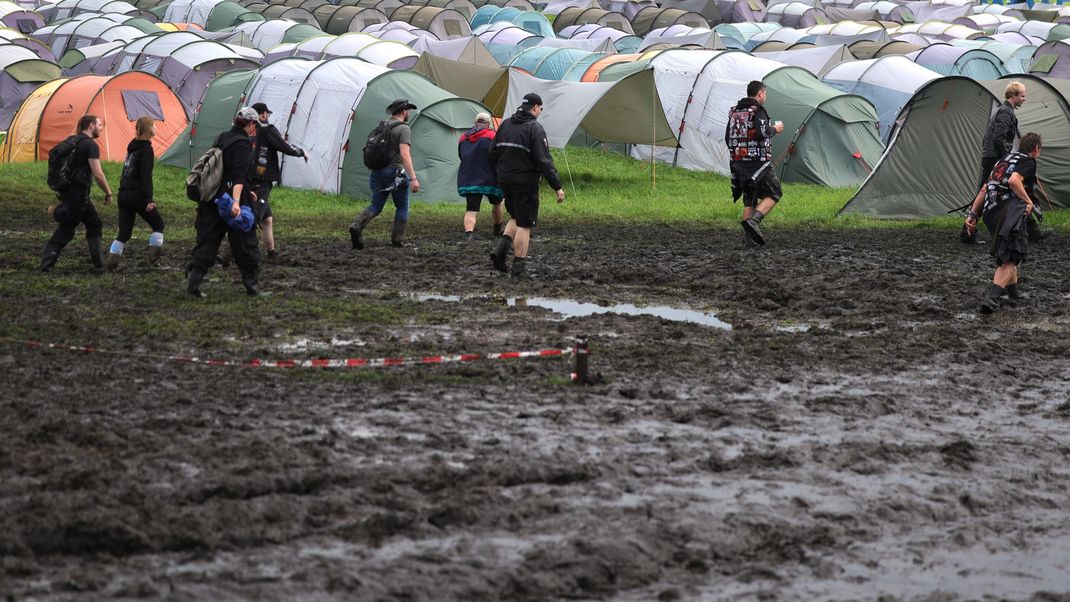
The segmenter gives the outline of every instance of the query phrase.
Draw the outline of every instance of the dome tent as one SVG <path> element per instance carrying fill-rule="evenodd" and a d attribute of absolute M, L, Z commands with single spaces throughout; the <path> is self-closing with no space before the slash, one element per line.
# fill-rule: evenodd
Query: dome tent
<path fill-rule="evenodd" d="M 40 59 L 32 50 L 15 44 L 0 44 L 0 130 L 6 130 L 19 105 L 41 84 L 62 76 L 61 68 L 54 63 Z"/>
<path fill-rule="evenodd" d="M 164 152 L 187 125 L 187 115 L 182 103 L 163 81 L 150 74 L 135 71 L 113 76 L 84 75 L 69 79 L 56 80 L 45 85 L 48 97 L 36 93 L 25 101 L 13 119 L 10 129 L 12 133 L 5 142 L 3 157 L 6 162 L 23 162 L 47 159 L 48 151 L 73 132 L 80 117 L 90 113 L 101 117 L 107 126 L 98 140 L 103 161 L 120 161 L 124 159 L 128 142 L 134 137 L 136 119 L 145 114 L 157 119 L 157 133 L 152 142 L 156 154 Z"/>
<path fill-rule="evenodd" d="M 405 97 L 419 107 L 410 117 L 414 143 L 414 166 L 423 187 L 412 198 L 427 201 L 456 199 L 457 138 L 470 127 L 476 114 L 488 110 L 483 104 L 457 97 L 435 86 L 428 78 L 409 70 L 391 70 L 349 57 L 318 61 L 292 58 L 279 60 L 259 70 L 242 85 L 242 72 L 227 73 L 209 86 L 202 108 L 182 140 L 187 149 L 176 149 L 160 159 L 167 164 L 188 168 L 212 141 L 208 134 L 226 129 L 241 103 L 264 102 L 275 111 L 271 119 L 290 142 L 306 150 L 310 157 L 308 164 L 283 158 L 281 185 L 369 198 L 368 173 L 358 155 L 368 133 L 385 116 L 385 107 L 396 98 Z"/>

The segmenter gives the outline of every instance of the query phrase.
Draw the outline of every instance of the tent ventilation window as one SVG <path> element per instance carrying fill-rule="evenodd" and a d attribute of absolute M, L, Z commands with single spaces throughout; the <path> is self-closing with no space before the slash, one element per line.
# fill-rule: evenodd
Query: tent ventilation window
<path fill-rule="evenodd" d="M 122 90 L 121 92 L 128 121 L 135 121 L 142 116 L 148 116 L 160 121 L 164 121 L 164 114 L 157 93 L 152 91 L 134 90 Z"/>

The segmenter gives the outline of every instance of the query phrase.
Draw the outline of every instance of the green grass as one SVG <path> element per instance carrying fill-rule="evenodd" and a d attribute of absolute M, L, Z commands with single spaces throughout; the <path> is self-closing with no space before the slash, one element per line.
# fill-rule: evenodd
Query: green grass
<path fill-rule="evenodd" d="M 568 196 L 564 204 L 555 206 L 548 188 L 543 187 L 544 216 L 551 220 L 686 223 L 710 227 L 736 227 L 742 205 L 731 202 L 728 178 L 715 174 L 691 171 L 660 164 L 655 166 L 597 149 L 571 147 L 553 153 Z M 953 216 L 915 220 L 883 220 L 853 215 L 837 217 L 836 212 L 853 196 L 854 189 L 831 189 L 814 185 L 784 184 L 784 198 L 772 218 L 780 225 L 816 228 L 878 228 L 925 227 L 954 228 L 961 219 Z M 338 237 L 353 216 L 367 203 L 366 199 L 283 188 L 273 191 L 273 210 L 286 224 L 287 237 Z M 0 165 L 0 215 L 12 216 L 45 210 L 53 195 L 45 186 L 46 165 L 40 163 Z M 155 174 L 156 195 L 168 224 L 168 239 L 191 239 L 193 206 L 184 196 L 185 170 L 158 165 Z M 414 218 L 428 221 L 457 220 L 464 208 L 459 201 L 417 205 L 413 208 Z M 106 177 L 117 186 L 120 164 L 105 164 Z M 1070 218 L 1055 211 L 1047 224 L 1064 228 Z M 106 224 L 115 224 L 114 207 L 100 207 Z"/>

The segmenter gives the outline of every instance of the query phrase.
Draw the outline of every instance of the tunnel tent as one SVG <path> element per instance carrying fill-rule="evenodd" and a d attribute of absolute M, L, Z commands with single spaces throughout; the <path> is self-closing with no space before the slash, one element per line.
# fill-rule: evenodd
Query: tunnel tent
<path fill-rule="evenodd" d="M 464 63 L 424 53 L 412 69 L 424 75 L 441 88 L 456 95 L 479 100 L 491 109 L 491 114 L 501 116 L 506 114 L 505 102 L 508 92 L 508 68 L 501 66 L 487 66 Z"/>
<path fill-rule="evenodd" d="M 526 30 L 512 25 L 507 22 L 499 22 L 492 24 L 484 25 L 477 29 L 474 33 L 484 44 L 499 64 L 505 64 L 509 62 L 511 57 L 520 51 L 538 44 L 543 38 Z"/>
<path fill-rule="evenodd" d="M 19 162 L 47 159 L 49 150 L 72 133 L 80 116 L 90 113 L 101 117 L 107 126 L 97 140 L 101 153 L 101 159 L 107 161 L 120 161 L 125 159 L 127 144 L 135 136 L 134 125 L 139 116 L 150 115 L 157 119 L 157 135 L 151 140 L 156 154 L 164 152 L 187 125 L 187 116 L 181 102 L 163 81 L 153 75 L 135 71 L 113 76 L 84 75 L 64 80 L 50 92 L 45 102 L 36 99 L 31 102 L 24 102 L 12 121 L 11 129 L 18 133 L 7 147 L 5 155 L 8 161 Z"/>
<path fill-rule="evenodd" d="M 30 162 L 35 160 L 36 143 L 38 132 L 38 121 L 44 106 L 50 99 L 54 91 L 69 79 L 61 77 L 41 84 L 28 95 L 17 108 L 17 111 L 10 120 L 10 125 L 6 125 L 7 135 L 0 143 L 0 163 L 21 162 Z M 26 118 L 19 118 L 21 114 L 25 114 Z"/>
<path fill-rule="evenodd" d="M 40 40 L 34 37 L 30 37 L 12 29 L 8 29 L 0 28 L 0 43 L 10 43 L 28 48 L 40 58 L 52 62 L 58 62 L 50 47 Z"/>
<path fill-rule="evenodd" d="M 250 38 L 254 47 L 261 51 L 266 52 L 275 46 L 282 43 L 295 43 L 324 34 L 321 30 L 308 24 L 279 20 L 244 23 L 234 27 L 234 31 L 240 31 L 246 33 Z"/>
<path fill-rule="evenodd" d="M 547 2 L 539 3 L 544 5 L 541 9 L 542 14 L 555 17 L 568 8 L 601 8 L 598 0 L 550 0 Z"/>
<path fill-rule="evenodd" d="M 695 27 L 710 28 L 710 23 L 703 18 L 700 14 L 672 8 L 657 8 L 649 7 L 643 9 L 632 18 L 632 29 L 636 36 L 644 36 L 654 29 L 680 24 Z"/>
<path fill-rule="evenodd" d="M 850 21 L 869 21 L 880 20 L 880 15 L 877 11 L 851 8 L 841 8 L 836 6 L 826 5 L 822 4 L 822 8 L 831 22 Z"/>
<path fill-rule="evenodd" d="M 29 34 L 45 26 L 46 24 L 44 18 L 36 12 L 27 10 L 16 4 L 5 0 L 0 2 L 0 25 L 11 28 L 13 30 L 25 34 Z"/>
<path fill-rule="evenodd" d="M 266 20 L 272 20 L 276 19 L 287 20 L 310 25 L 319 29 L 321 28 L 318 20 L 312 12 L 303 8 L 275 4 L 273 5 L 265 5 L 261 11 L 250 7 L 250 9 L 260 13 Z"/>
<path fill-rule="evenodd" d="M 766 105 L 771 116 L 784 122 L 786 135 L 773 137 L 773 154 L 778 163 L 777 172 L 782 181 L 806 183 L 830 187 L 844 187 L 859 186 L 884 153 L 884 145 L 876 131 L 878 117 L 872 104 L 863 97 L 845 93 L 824 84 L 811 73 L 801 68 L 788 66 L 773 70 L 762 80 L 770 91 Z"/>
<path fill-rule="evenodd" d="M 992 53 L 981 49 L 971 49 L 944 43 L 931 45 L 907 56 L 920 65 L 943 75 L 962 75 L 979 81 L 997 79 L 1006 74 L 1002 61 Z"/>
<path fill-rule="evenodd" d="M 61 0 L 40 10 L 46 13 L 48 23 L 54 23 L 83 14 L 98 15 L 109 14 L 135 16 L 140 16 L 143 12 L 137 7 L 122 0 Z"/>
<path fill-rule="evenodd" d="M 1028 72 L 1041 77 L 1064 79 L 1070 79 L 1070 42 L 1062 40 L 1047 42 L 1035 48 L 1033 58 L 1029 63 Z"/>
<path fill-rule="evenodd" d="M 363 31 L 369 27 L 389 22 L 389 17 L 382 11 L 374 8 L 346 5 L 333 5 L 327 4 L 314 9 L 314 14 L 323 31 L 335 35 L 340 35 L 348 32 Z"/>
<path fill-rule="evenodd" d="M 712 28 L 714 32 L 721 36 L 723 42 L 729 47 L 742 48 L 751 37 L 761 32 L 765 32 L 781 28 L 782 26 L 778 23 L 768 23 L 745 22 L 741 23 L 733 23 L 719 24 Z"/>
<path fill-rule="evenodd" d="M 190 118 L 189 125 L 175 140 L 168 150 L 158 157 L 161 164 L 190 169 L 195 161 L 207 151 L 218 134 L 229 128 L 232 120 L 246 100 L 245 91 L 257 71 L 251 70 L 224 72 L 208 84 L 198 109 Z"/>
<path fill-rule="evenodd" d="M 233 2 L 228 1 L 224 1 L 215 5 L 210 14 L 206 22 L 202 24 L 195 21 L 190 21 L 204 26 L 207 31 L 218 31 L 246 23 L 264 21 L 264 17 L 258 13 L 248 10 Z"/>
<path fill-rule="evenodd" d="M 419 38 L 427 37 L 435 40 L 439 39 L 434 34 L 409 23 L 402 21 L 388 21 L 388 22 L 373 24 L 361 30 L 361 32 L 374 36 L 380 39 L 388 39 L 408 43 Z"/>
<path fill-rule="evenodd" d="M 1052 41 L 1070 38 L 1070 24 L 1062 23 L 1047 23 L 1036 21 L 1024 21 L 1018 22 L 1005 23 L 998 26 L 996 32 L 997 34 L 1008 33 L 1019 33 L 1026 36 L 1037 38 L 1047 41 Z"/>
<path fill-rule="evenodd" d="M 643 39 L 641 43 L 634 49 L 640 51 L 654 46 L 665 44 L 673 46 L 687 46 L 711 49 L 725 49 L 726 47 L 720 35 L 711 29 L 703 27 L 693 27 L 686 25 L 673 25 L 668 27 L 651 30 Z"/>
<path fill-rule="evenodd" d="M 676 8 L 700 14 L 711 24 L 722 23 L 763 22 L 767 4 L 761 0 L 666 0 L 661 3 L 661 7 Z M 716 13 L 711 12 L 707 7 L 711 2 L 717 9 Z"/>
<path fill-rule="evenodd" d="M 394 21 L 398 20 L 407 22 L 427 31 L 431 32 L 441 39 L 452 39 L 466 37 L 472 34 L 468 20 L 462 14 L 455 10 L 428 6 L 410 6 L 406 5 L 395 9 L 390 15 L 390 20 Z"/>
<path fill-rule="evenodd" d="M 852 54 L 861 60 L 871 59 L 897 55 L 904 56 L 926 47 L 900 40 L 895 40 L 884 42 L 877 42 L 864 40 L 849 44 L 848 47 Z"/>
<path fill-rule="evenodd" d="M 217 5 L 221 4 L 226 0 L 171 0 L 167 3 L 159 5 L 155 10 L 163 7 L 162 20 L 169 22 L 182 22 L 195 23 L 202 26 L 206 25 L 213 11 Z"/>
<path fill-rule="evenodd" d="M 558 34 L 566 27 L 574 25 L 594 24 L 611 27 L 627 34 L 634 34 L 631 24 L 623 13 L 611 12 L 598 8 L 566 8 L 554 19 L 553 30 Z"/>
<path fill-rule="evenodd" d="M 33 51 L 22 46 L 5 43 L 0 45 L 0 130 L 6 130 L 14 115 L 22 103 L 39 85 L 62 76 L 62 69 L 54 63 L 40 59 Z"/>
<path fill-rule="evenodd" d="M 491 5 L 485 5 L 477 10 L 471 21 L 471 26 L 473 30 L 482 26 L 495 24 L 503 22 L 514 25 L 542 37 L 555 37 L 553 28 L 544 16 L 538 13 L 529 12 L 510 7 L 503 8 Z"/>
<path fill-rule="evenodd" d="M 166 56 L 183 45 L 204 40 L 200 36 L 191 32 L 164 33 L 154 36 L 146 36 L 132 41 L 124 45 L 116 56 L 116 60 L 110 64 L 106 70 L 93 70 L 98 74 L 104 74 L 119 73 L 139 68 L 148 61 L 149 65 L 146 71 L 152 72 L 154 67 Z"/>
<path fill-rule="evenodd" d="M 588 52 L 607 54 L 615 54 L 617 50 L 612 40 L 607 38 L 599 39 L 569 38 L 542 38 L 536 46 L 559 48 L 566 48 Z"/>
<path fill-rule="evenodd" d="M 528 0 L 472 0 L 477 9 L 486 6 L 495 6 L 503 8 L 515 8 L 521 11 L 530 12 L 538 12 L 534 4 Z"/>
<path fill-rule="evenodd" d="M 393 41 L 386 41 L 367 34 L 354 32 L 341 35 L 334 38 L 323 45 L 320 56 L 311 58 L 320 58 L 324 60 L 337 57 L 348 57 L 359 58 L 373 64 L 396 69 L 411 69 L 419 58 L 419 54 L 406 45 Z"/>
<path fill-rule="evenodd" d="M 603 53 L 589 52 L 577 49 L 536 46 L 521 51 L 510 63 L 511 67 L 519 68 L 539 79 L 553 80 L 580 81 L 589 66 L 605 55 Z"/>
<path fill-rule="evenodd" d="M 1021 21 L 1018 19 L 991 14 L 972 14 L 966 16 L 957 18 L 952 21 L 952 24 L 961 25 L 984 32 L 994 32 L 1000 24 Z"/>
<path fill-rule="evenodd" d="M 982 32 L 960 25 L 937 21 L 928 21 L 921 23 L 905 24 L 895 30 L 895 34 L 910 33 L 918 33 L 933 41 L 949 41 L 955 39 L 974 39 L 983 35 Z"/>
<path fill-rule="evenodd" d="M 452 9 L 462 14 L 466 19 L 470 21 L 477 9 L 476 5 L 470 0 L 408 0 L 405 4 L 416 6 L 429 6 Z"/>
<path fill-rule="evenodd" d="M 826 73 L 823 80 L 826 84 L 845 92 L 862 96 L 868 99 L 876 109 L 879 120 L 881 138 L 887 142 L 891 135 L 895 120 L 918 90 L 930 81 L 940 78 L 939 74 L 916 64 L 904 56 L 893 55 L 880 58 L 841 63 L 835 66 Z"/>
<path fill-rule="evenodd" d="M 856 4 L 853 8 L 857 10 L 870 11 L 875 11 L 878 15 L 880 20 L 891 21 L 902 24 L 915 22 L 915 16 L 909 7 L 901 3 L 893 2 L 889 0 L 879 0 L 877 1 L 863 2 Z"/>
<path fill-rule="evenodd" d="M 98 61 L 103 57 L 118 53 L 126 44 L 120 41 L 109 42 L 68 50 L 58 63 L 62 70 L 64 75 L 68 77 L 90 73 L 96 73 L 95 68 Z"/>
<path fill-rule="evenodd" d="M 476 35 L 455 40 L 439 40 L 429 37 L 421 37 L 409 45 L 417 53 L 425 53 L 459 62 L 496 68 L 501 66 L 482 41 Z"/>
<path fill-rule="evenodd" d="M 380 11 L 389 16 L 394 10 L 407 4 L 401 0 L 341 0 L 337 5 L 352 6 L 356 6 L 364 8 L 372 8 Z"/>
<path fill-rule="evenodd" d="M 985 50 L 997 56 L 1002 62 L 1004 70 L 1008 73 L 1025 73 L 1029 71 L 1040 48 L 1031 45 L 1019 44 L 1014 44 L 989 40 L 977 39 L 979 40 L 955 40 L 951 42 L 953 45 L 968 48 L 975 48 Z M 1068 64 L 1067 74 L 1062 76 L 1052 74 L 1048 74 L 1049 77 L 1059 77 L 1065 80 L 1070 74 L 1070 64 Z"/>
<path fill-rule="evenodd" d="M 792 1 L 768 6 L 764 19 L 768 22 L 776 22 L 785 27 L 801 28 L 830 23 L 830 19 L 822 10 L 804 2 Z"/>
<path fill-rule="evenodd" d="M 759 32 L 751 36 L 744 45 L 747 48 L 752 50 L 759 44 L 769 41 L 775 41 L 784 42 L 789 45 L 801 41 L 811 41 L 818 37 L 805 29 L 801 29 L 790 27 L 782 27 L 777 29 L 767 31 Z"/>
<path fill-rule="evenodd" d="M 561 30 L 560 34 L 562 38 L 586 40 L 610 40 L 618 52 L 634 52 L 642 42 L 641 38 L 613 28 L 595 24 L 586 24 L 584 25 L 572 25 Z"/>
<path fill-rule="evenodd" d="M 637 53 L 623 54 L 607 55 L 590 64 L 580 80 L 584 82 L 615 81 L 624 76 L 604 79 L 601 77 L 604 71 L 615 64 L 622 63 L 634 63 L 640 59 L 642 55 Z M 647 67 L 644 61 L 643 68 Z"/>
<path fill-rule="evenodd" d="M 757 49 L 751 53 L 757 56 L 789 65 L 802 68 L 819 78 L 823 77 L 832 68 L 842 63 L 856 60 L 849 49 L 844 45 L 836 46 L 817 46 L 810 48 L 801 48 L 776 52 L 758 52 Z"/>
<path fill-rule="evenodd" d="M 883 218 L 913 218 L 942 216 L 966 204 L 976 195 L 979 164 L 978 152 L 991 115 L 998 105 L 997 99 L 981 84 L 969 78 L 950 76 L 932 80 L 917 90 L 911 97 L 896 120 L 886 152 L 851 200 L 840 210 L 839 214 L 852 213 Z"/>

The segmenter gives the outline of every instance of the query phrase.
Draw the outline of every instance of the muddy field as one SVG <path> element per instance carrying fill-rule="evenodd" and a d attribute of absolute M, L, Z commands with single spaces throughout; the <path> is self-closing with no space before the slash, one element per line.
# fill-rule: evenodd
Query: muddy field
<path fill-rule="evenodd" d="M 1070 247 L 1061 233 L 1036 248 L 1035 261 L 1022 270 L 1029 302 L 984 318 L 975 309 L 992 271 L 985 247 L 960 245 L 952 233 L 933 230 L 785 231 L 771 218 L 765 249 L 744 249 L 739 233 L 673 226 L 563 225 L 549 219 L 534 241 L 530 282 L 516 284 L 492 271 L 485 257 L 491 242 L 461 243 L 455 224 L 414 223 L 406 249 L 385 245 L 385 224 L 375 224 L 367 251 L 351 253 L 345 240 L 281 240 L 282 262 L 265 267 L 262 298 L 246 300 L 234 269 L 214 271 L 202 302 L 181 296 L 184 242 L 173 243 L 158 271 L 140 266 L 136 240 L 124 274 L 89 276 L 82 243 L 76 239 L 50 277 L 32 270 L 44 237 L 16 225 L 1 237 L 3 337 L 91 345 L 124 354 L 81 354 L 0 342 L 0 591 L 10 600 L 737 600 L 1070 600 Z M 575 336 L 589 337 L 596 385 L 570 385 L 568 359 L 549 359 L 348 371 L 220 368 L 156 360 L 145 355 L 195 353 L 212 357 L 373 357 L 568 347 Z M 608 313 L 573 318 L 514 299 L 518 297 L 683 308 L 711 313 L 731 327 Z"/>

